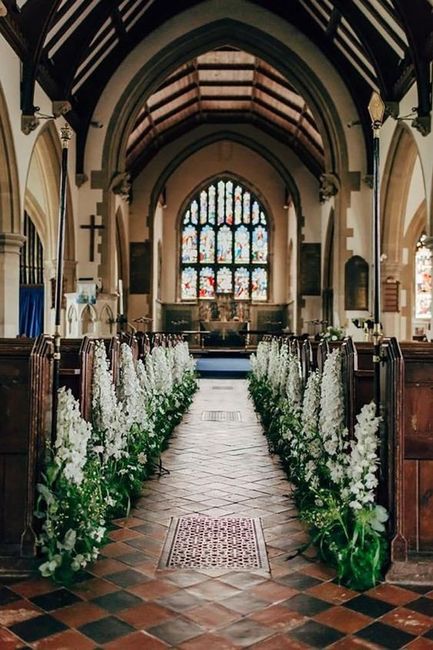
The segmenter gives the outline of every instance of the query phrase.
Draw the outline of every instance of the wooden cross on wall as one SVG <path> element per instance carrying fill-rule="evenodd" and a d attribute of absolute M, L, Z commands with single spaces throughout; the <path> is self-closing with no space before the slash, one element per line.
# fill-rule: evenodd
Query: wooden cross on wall
<path fill-rule="evenodd" d="M 95 225 L 95 215 L 91 214 L 90 217 L 90 224 L 86 225 L 81 225 L 80 228 L 90 230 L 90 238 L 89 261 L 94 263 L 94 258 L 95 236 L 95 231 L 104 229 L 104 225 Z"/>

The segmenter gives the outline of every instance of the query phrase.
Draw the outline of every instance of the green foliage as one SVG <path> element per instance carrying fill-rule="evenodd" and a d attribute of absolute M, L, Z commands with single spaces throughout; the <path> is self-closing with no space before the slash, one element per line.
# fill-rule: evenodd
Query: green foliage
<path fill-rule="evenodd" d="M 311 543 L 315 545 L 321 560 L 336 568 L 339 581 L 351 589 L 364 590 L 372 587 L 381 579 L 383 567 L 387 559 L 388 549 L 385 527 L 388 515 L 383 507 L 372 503 L 358 509 L 350 508 L 347 492 L 333 481 L 327 468 L 325 454 L 314 460 L 314 481 L 307 475 L 308 451 L 300 417 L 288 402 L 287 398 L 276 399 L 268 382 L 251 375 L 249 381 L 249 390 L 256 409 L 261 417 L 271 450 L 279 454 L 293 486 L 293 494 L 301 519 L 309 527 Z M 317 432 L 312 432 L 311 439 L 315 445 L 320 437 Z"/>

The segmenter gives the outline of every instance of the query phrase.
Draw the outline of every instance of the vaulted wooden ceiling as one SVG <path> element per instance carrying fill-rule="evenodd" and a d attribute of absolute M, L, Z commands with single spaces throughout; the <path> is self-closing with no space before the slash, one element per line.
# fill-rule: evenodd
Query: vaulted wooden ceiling
<path fill-rule="evenodd" d="M 322 139 L 311 112 L 305 101 L 277 70 L 255 56 L 231 47 L 223 47 L 199 56 L 181 66 L 170 75 L 147 100 L 138 116 L 129 138 L 127 152 L 127 168 L 138 171 L 163 143 L 171 141 L 193 126 L 204 123 L 216 123 L 241 122 L 252 123 L 292 147 L 312 172 L 317 175 L 324 171 L 324 155 Z"/>
<path fill-rule="evenodd" d="M 111 76 L 120 63 L 139 42 L 171 17 L 197 4 L 199 0 L 57 0 L 2 0 L 9 13 L 0 19 L 0 30 L 13 46 L 23 61 L 21 108 L 24 116 L 35 113 L 34 98 L 35 81 L 39 82 L 53 100 L 67 100 L 73 106 L 67 117 L 77 131 L 80 148 L 84 148 L 85 138 L 96 103 Z M 428 0 L 251 0 L 297 28 L 316 44 L 342 75 L 364 120 L 368 120 L 365 108 L 372 88 L 378 89 L 389 106 L 401 99 L 412 83 L 417 83 L 418 101 L 415 125 L 426 133 L 430 127 L 431 95 L 430 64 L 433 48 L 433 10 Z M 243 115 L 260 119 L 265 108 L 250 94 L 247 111 L 239 110 L 241 99 L 224 115 L 218 115 L 222 120 L 235 110 Z M 197 100 L 197 94 L 203 91 L 202 83 L 195 83 L 195 110 L 206 101 L 213 103 L 212 115 L 217 115 L 216 100 Z M 150 120 L 155 108 L 143 107 L 142 121 Z M 266 74 L 263 61 L 259 61 L 257 74 Z M 273 93 L 269 90 L 261 99 L 270 103 Z M 197 65 L 197 61 L 178 71 L 188 77 L 188 66 Z M 285 99 L 285 90 L 282 94 L 272 100 L 278 103 Z M 166 80 L 167 87 L 176 92 L 171 81 Z M 273 123 L 277 121 L 275 109 Z M 223 84 L 224 94 L 228 86 Z M 288 134 L 292 127 L 287 125 Z"/>

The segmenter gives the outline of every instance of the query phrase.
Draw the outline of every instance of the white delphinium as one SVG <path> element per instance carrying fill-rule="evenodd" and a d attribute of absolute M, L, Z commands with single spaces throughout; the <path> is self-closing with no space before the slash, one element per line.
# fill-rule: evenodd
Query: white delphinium
<path fill-rule="evenodd" d="M 302 402 L 302 389 L 301 368 L 299 360 L 295 354 L 289 352 L 287 362 L 287 369 L 286 392 L 287 398 L 292 412 L 297 415 L 300 414 Z"/>
<path fill-rule="evenodd" d="M 351 443 L 351 449 L 347 471 L 347 496 L 350 500 L 349 505 L 355 510 L 360 510 L 365 506 L 372 505 L 375 500 L 375 489 L 378 484 L 377 474 L 376 470 L 379 463 L 377 452 L 379 443 L 378 433 L 380 418 L 376 416 L 376 406 L 373 401 L 363 406 L 357 417 L 354 433 L 354 439 Z"/>
<path fill-rule="evenodd" d="M 145 407 L 146 401 L 145 395 L 141 387 L 135 368 L 131 349 L 126 343 L 122 343 L 120 350 L 120 366 L 118 392 L 119 398 L 126 421 L 126 428 L 128 432 L 136 424 L 142 431 L 146 430 L 150 434 L 152 430 L 152 426 Z"/>
<path fill-rule="evenodd" d="M 104 464 L 112 457 L 117 460 L 121 457 L 125 450 L 127 429 L 124 413 L 117 399 L 105 347 L 103 341 L 96 341 L 95 348 L 92 389 L 92 417 L 94 430 L 98 433 L 102 448 Z"/>
<path fill-rule="evenodd" d="M 184 374 L 187 373 L 193 373 L 195 370 L 195 360 L 189 352 L 188 342 L 184 341 L 179 341 L 174 347 L 174 381 L 177 383 L 181 382 Z"/>
<path fill-rule="evenodd" d="M 152 358 L 154 367 L 155 383 L 156 392 L 160 394 L 170 394 L 173 389 L 173 380 L 172 371 L 168 361 L 167 353 L 165 348 L 161 346 L 158 346 L 152 349 Z"/>
<path fill-rule="evenodd" d="M 302 426 L 302 456 L 301 461 L 304 467 L 304 477 L 306 482 L 310 484 L 312 488 L 318 488 L 317 462 L 321 456 L 322 452 L 321 443 L 319 436 L 320 391 L 321 385 L 321 373 L 317 370 L 309 374 L 306 386 L 303 401 L 301 418 Z"/>
<path fill-rule="evenodd" d="M 56 439 L 54 447 L 54 462 L 61 468 L 66 479 L 77 485 L 81 484 L 84 477 L 83 470 L 87 460 L 88 452 L 88 445 L 92 430 L 91 425 L 84 420 L 81 415 L 78 402 L 74 398 L 70 390 L 63 387 L 58 391 L 57 422 Z"/>
<path fill-rule="evenodd" d="M 284 396 L 286 388 L 287 379 L 288 371 L 288 365 L 289 349 L 287 343 L 284 342 L 281 346 L 280 350 L 279 361 L 279 371 L 278 386 L 280 394 Z"/>
<path fill-rule="evenodd" d="M 138 379 L 140 383 L 141 388 L 145 396 L 146 402 L 152 399 L 154 392 L 154 386 L 150 379 L 146 366 L 142 360 L 138 360 L 136 366 L 136 370 Z"/>
<path fill-rule="evenodd" d="M 271 386 L 274 393 L 276 393 L 279 389 L 279 379 L 280 357 L 280 348 L 279 343 L 277 339 L 273 339 L 271 343 L 269 358 L 268 373 L 268 380 Z"/>
<path fill-rule="evenodd" d="M 252 371 L 257 380 L 262 380 L 267 377 L 269 360 L 270 350 L 270 341 L 262 341 L 258 343 L 256 354 L 251 354 L 250 359 Z"/>
<path fill-rule="evenodd" d="M 337 484 L 341 484 L 345 476 L 345 470 L 347 463 L 348 432 L 345 426 L 343 390 L 341 360 L 341 352 L 336 348 L 328 356 L 324 365 L 321 389 L 320 411 L 320 430 L 323 446 L 326 453 L 326 464 L 330 472 L 331 479 Z"/>
<path fill-rule="evenodd" d="M 148 352 L 145 357 L 144 364 L 146 372 L 149 392 L 153 395 L 157 394 L 156 393 L 156 388 L 155 373 L 152 355 Z"/>

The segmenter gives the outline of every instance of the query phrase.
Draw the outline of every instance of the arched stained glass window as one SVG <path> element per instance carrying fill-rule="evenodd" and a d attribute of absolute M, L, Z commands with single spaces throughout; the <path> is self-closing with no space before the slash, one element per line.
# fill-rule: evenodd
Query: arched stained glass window
<path fill-rule="evenodd" d="M 432 292 L 432 251 L 424 244 L 426 236 L 424 233 L 421 237 L 418 243 L 415 258 L 415 318 L 423 318 L 427 319 L 431 318 Z"/>
<path fill-rule="evenodd" d="M 181 300 L 204 299 L 213 299 L 219 294 L 232 294 L 235 300 L 267 301 L 268 297 L 269 271 L 269 244 L 268 221 L 263 207 L 257 198 L 250 191 L 235 180 L 227 178 L 216 180 L 192 199 L 183 216 L 181 230 Z"/>

